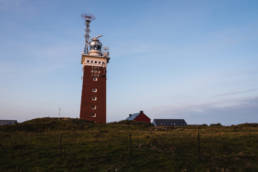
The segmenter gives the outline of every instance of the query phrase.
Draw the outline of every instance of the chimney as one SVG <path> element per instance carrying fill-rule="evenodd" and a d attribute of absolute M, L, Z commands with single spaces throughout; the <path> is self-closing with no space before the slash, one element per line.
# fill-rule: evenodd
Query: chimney
<path fill-rule="evenodd" d="M 143 112 L 143 110 L 141 110 L 140 113 L 141 115 Z"/>

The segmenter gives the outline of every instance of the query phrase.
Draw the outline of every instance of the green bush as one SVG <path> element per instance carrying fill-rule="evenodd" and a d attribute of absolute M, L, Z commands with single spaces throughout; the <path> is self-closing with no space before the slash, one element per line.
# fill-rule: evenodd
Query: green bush
<path fill-rule="evenodd" d="M 219 123 L 214 123 L 216 124 L 210 124 L 210 127 L 221 127 L 223 126 Z"/>

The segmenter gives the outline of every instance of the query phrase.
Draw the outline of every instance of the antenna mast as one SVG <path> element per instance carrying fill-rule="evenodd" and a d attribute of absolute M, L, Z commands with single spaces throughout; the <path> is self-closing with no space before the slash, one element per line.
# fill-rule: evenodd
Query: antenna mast
<path fill-rule="evenodd" d="M 90 14 L 82 14 L 82 16 L 85 21 L 86 28 L 85 29 L 85 41 L 84 54 L 88 54 L 88 50 L 90 35 L 90 26 L 91 20 L 92 22 L 95 18 L 95 16 Z"/>

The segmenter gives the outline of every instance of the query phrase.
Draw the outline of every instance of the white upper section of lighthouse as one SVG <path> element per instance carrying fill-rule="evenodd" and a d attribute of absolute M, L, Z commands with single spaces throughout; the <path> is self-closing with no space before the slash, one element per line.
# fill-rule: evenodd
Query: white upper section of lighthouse
<path fill-rule="evenodd" d="M 102 44 L 99 40 L 98 37 L 93 37 L 95 38 L 92 38 L 89 44 L 90 49 L 88 55 L 93 56 L 102 56 Z"/>
<path fill-rule="evenodd" d="M 84 51 L 82 55 L 81 64 L 82 62 L 83 66 L 87 65 L 88 66 L 93 66 L 106 67 L 106 65 L 108 62 L 110 58 L 109 57 L 109 53 L 107 48 L 104 48 L 104 51 L 102 51 L 102 42 L 98 39 L 104 35 L 101 35 L 94 37 L 89 41 L 90 35 L 89 36 L 90 30 L 90 23 L 95 17 L 91 15 L 83 15 L 83 17 L 85 20 L 86 25 L 85 36 L 85 46 Z"/>
<path fill-rule="evenodd" d="M 84 55 L 86 56 L 82 56 L 83 60 L 82 62 L 83 66 L 91 66 L 102 67 L 106 67 L 108 62 L 107 58 L 103 58 L 91 56 Z"/>
<path fill-rule="evenodd" d="M 106 67 L 107 64 L 109 60 L 109 53 L 107 52 L 102 52 L 102 44 L 98 38 L 101 36 L 92 38 L 90 42 L 89 41 L 89 46 L 90 50 L 89 50 L 88 54 L 82 54 L 82 62 L 83 66 L 91 66 Z"/>

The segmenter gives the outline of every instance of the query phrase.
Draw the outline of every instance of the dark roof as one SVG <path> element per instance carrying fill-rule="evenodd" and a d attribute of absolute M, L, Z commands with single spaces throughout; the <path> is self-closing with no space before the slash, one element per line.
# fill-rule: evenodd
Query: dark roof
<path fill-rule="evenodd" d="M 129 117 L 126 118 L 126 120 L 133 120 L 138 116 L 140 115 L 140 112 L 132 114 L 129 114 Z"/>
<path fill-rule="evenodd" d="M 126 118 L 126 120 L 133 120 L 139 116 L 140 114 L 144 114 L 145 115 L 143 111 L 141 109 L 141 111 L 137 113 L 129 114 L 129 117 Z"/>
<path fill-rule="evenodd" d="M 186 126 L 187 124 L 184 119 L 154 119 L 153 122 L 154 125 L 157 126 Z"/>
<path fill-rule="evenodd" d="M 17 122 L 17 120 L 0 120 L 0 125 L 5 125 L 16 124 Z"/>

